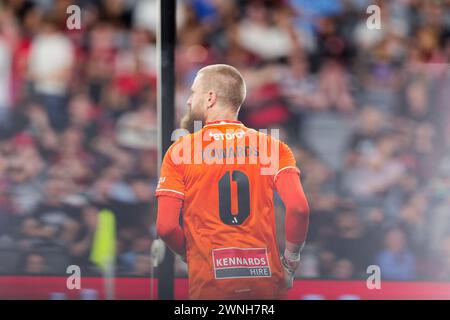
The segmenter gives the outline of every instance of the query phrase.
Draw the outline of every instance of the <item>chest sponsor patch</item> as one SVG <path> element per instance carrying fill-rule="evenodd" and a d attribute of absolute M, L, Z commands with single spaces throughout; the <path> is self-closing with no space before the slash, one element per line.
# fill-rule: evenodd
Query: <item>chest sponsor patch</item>
<path fill-rule="evenodd" d="M 213 249 L 212 254 L 215 275 L 215 279 L 245 278 L 260 277 L 271 277 L 271 271 L 267 254 L 267 248 L 224 248 L 222 249 Z"/>

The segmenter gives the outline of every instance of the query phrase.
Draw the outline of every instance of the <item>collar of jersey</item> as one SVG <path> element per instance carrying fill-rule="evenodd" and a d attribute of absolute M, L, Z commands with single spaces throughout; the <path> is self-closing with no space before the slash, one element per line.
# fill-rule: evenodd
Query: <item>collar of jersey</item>
<path fill-rule="evenodd" d="M 218 121 L 206 122 L 204 126 L 205 127 L 219 125 L 239 125 L 243 126 L 242 122 L 235 120 L 216 120 Z"/>

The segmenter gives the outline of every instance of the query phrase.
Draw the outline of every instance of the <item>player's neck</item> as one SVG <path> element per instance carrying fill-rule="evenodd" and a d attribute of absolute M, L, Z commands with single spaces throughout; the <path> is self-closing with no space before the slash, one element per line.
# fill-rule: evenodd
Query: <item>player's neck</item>
<path fill-rule="evenodd" d="M 222 110 L 224 111 L 220 112 L 214 114 L 208 115 L 206 119 L 206 123 L 223 120 L 227 121 L 236 121 L 238 117 L 237 113 L 236 112 L 232 112 L 227 110 Z"/>

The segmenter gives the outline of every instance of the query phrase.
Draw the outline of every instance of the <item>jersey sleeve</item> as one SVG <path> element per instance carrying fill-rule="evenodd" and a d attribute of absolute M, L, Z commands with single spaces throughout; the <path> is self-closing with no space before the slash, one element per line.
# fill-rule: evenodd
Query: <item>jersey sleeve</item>
<path fill-rule="evenodd" d="M 178 198 L 184 201 L 185 190 L 184 177 L 184 168 L 183 164 L 174 164 L 172 157 L 172 153 L 173 147 L 169 148 L 164 157 L 161 167 L 160 176 L 158 184 L 155 193 L 156 197 L 163 195 Z"/>
<path fill-rule="evenodd" d="M 287 172 L 294 172 L 300 175 L 300 171 L 296 164 L 296 161 L 294 156 L 292 152 L 288 146 L 284 143 L 280 141 L 279 144 L 279 162 L 278 171 L 275 173 L 273 182 L 276 182 L 276 180 L 280 174 Z"/>

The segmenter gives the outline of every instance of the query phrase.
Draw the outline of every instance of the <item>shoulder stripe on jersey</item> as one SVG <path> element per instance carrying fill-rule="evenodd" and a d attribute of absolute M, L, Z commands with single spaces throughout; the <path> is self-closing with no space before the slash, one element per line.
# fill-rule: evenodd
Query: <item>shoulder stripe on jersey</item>
<path fill-rule="evenodd" d="M 158 189 L 154 192 L 165 191 L 167 191 L 177 193 L 184 196 L 184 193 L 171 189 Z"/>
<path fill-rule="evenodd" d="M 298 171 L 300 170 L 295 166 L 288 166 L 286 167 L 285 167 L 281 169 L 276 173 L 274 177 L 274 181 L 275 181 L 278 174 L 287 169 L 296 169 Z"/>

